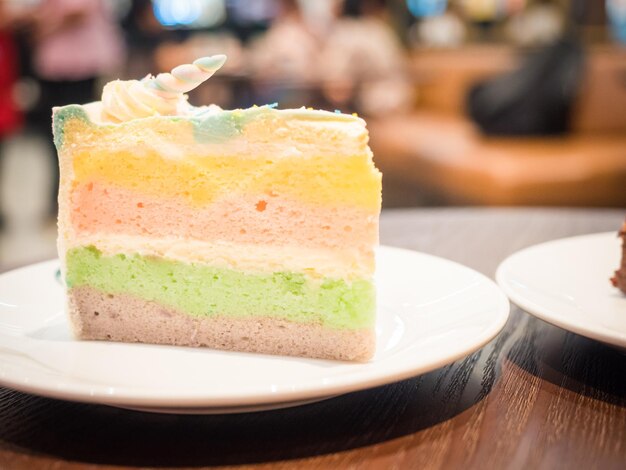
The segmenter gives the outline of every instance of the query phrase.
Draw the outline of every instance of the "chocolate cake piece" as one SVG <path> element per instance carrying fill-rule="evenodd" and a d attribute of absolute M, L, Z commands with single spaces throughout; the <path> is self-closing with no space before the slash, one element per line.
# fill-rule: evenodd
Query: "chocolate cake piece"
<path fill-rule="evenodd" d="M 616 270 L 614 275 L 611 279 L 612 284 L 626 294 L 626 223 L 625 221 L 618 235 L 622 238 L 622 255 L 621 264 L 618 270 Z"/>

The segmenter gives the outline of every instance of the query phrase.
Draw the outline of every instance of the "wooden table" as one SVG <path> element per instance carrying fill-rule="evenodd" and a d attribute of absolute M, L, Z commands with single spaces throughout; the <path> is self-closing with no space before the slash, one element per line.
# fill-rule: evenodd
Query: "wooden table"
<path fill-rule="evenodd" d="M 626 467 L 626 354 L 552 326 L 514 308 L 504 331 L 483 349 L 451 365 L 405 381 L 293 409 L 228 416 L 186 416 L 149 414 L 113 408 L 52 400 L 0 388 L 0 469 L 75 469 L 155 467 L 204 467 L 219 465 L 264 468 L 344 468 L 419 469 L 442 468 L 484 469 L 577 468 L 617 469 Z M 441 209 L 392 211 L 383 214 L 381 234 L 382 243 L 420 250 L 459 261 L 492 277 L 500 260 L 516 250 L 546 240 L 585 233 L 617 230 L 626 212 L 622 210 Z"/>

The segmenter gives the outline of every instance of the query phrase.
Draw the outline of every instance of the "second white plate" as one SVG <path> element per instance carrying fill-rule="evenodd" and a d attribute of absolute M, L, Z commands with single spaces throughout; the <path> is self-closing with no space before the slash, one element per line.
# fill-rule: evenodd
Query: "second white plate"
<path fill-rule="evenodd" d="M 616 232 L 609 232 L 561 239 L 529 247 L 514 254 L 501 263 L 497 271 L 497 282 L 513 302 L 530 313 L 548 322 L 572 332 L 622 348 L 626 348 L 626 296 L 610 284 L 609 279 L 620 264 L 621 248 Z"/>
<path fill-rule="evenodd" d="M 63 289 L 54 277 L 59 262 L 51 260 L 0 275 L 0 384 L 23 391 L 58 398 L 160 412 L 195 413 L 227 413 L 287 407 L 405 379 L 441 367 L 477 350 L 494 337 L 503 327 L 508 317 L 509 305 L 507 298 L 491 280 L 468 268 L 444 259 L 406 250 L 381 247 L 377 256 L 378 321 L 377 326 L 378 348 L 372 362 L 361 364 L 155 345 L 76 341 L 71 336 L 63 310 Z"/>

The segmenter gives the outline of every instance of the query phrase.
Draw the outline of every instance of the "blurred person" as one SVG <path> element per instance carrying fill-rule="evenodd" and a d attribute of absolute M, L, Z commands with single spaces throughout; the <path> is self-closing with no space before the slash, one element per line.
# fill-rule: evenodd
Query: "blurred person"
<path fill-rule="evenodd" d="M 4 138 L 18 129 L 22 121 L 22 117 L 14 99 L 14 88 L 18 75 L 18 64 L 17 49 L 12 32 L 12 18 L 7 10 L 4 2 L 0 0 L 0 145 Z"/>
<path fill-rule="evenodd" d="M 268 31 L 262 36 L 254 40 L 250 48 L 250 55 L 249 62 L 255 76 L 261 80 L 302 84 L 316 81 L 318 77 L 316 65 L 321 47 L 320 39 L 309 26 L 296 0 L 281 0 L 279 13 Z"/>
<path fill-rule="evenodd" d="M 75 103 L 83 103 L 91 101 L 95 98 L 94 90 L 96 81 L 99 77 L 113 73 L 123 62 L 125 50 L 121 34 L 104 0 L 42 0 L 39 6 L 33 11 L 30 19 L 33 48 L 33 67 L 41 83 L 42 95 L 40 105 L 41 117 L 49 126 L 52 107 Z"/>
<path fill-rule="evenodd" d="M 342 15 L 334 24 L 325 42 L 319 64 L 323 74 L 323 86 L 325 97 L 335 106 L 344 110 L 357 109 L 368 115 L 380 115 L 392 112 L 404 112 L 412 108 L 414 92 L 407 74 L 407 57 L 403 47 L 390 25 L 387 17 L 386 2 L 382 0 L 346 0 L 342 6 Z"/>
<path fill-rule="evenodd" d="M 33 50 L 33 69 L 40 83 L 41 92 L 38 104 L 31 116 L 34 129 L 45 136 L 50 145 L 50 152 L 56 159 L 56 151 L 52 145 L 51 124 L 51 109 L 55 106 L 61 106 L 73 103 L 86 103 L 96 99 L 95 89 L 96 81 L 101 76 L 114 73 L 122 63 L 125 49 L 121 34 L 105 1 L 101 0 L 42 0 L 30 13 L 27 18 Z M 56 212 L 56 194 L 58 190 L 58 166 L 54 165 L 55 170 L 51 211 Z"/>
<path fill-rule="evenodd" d="M 565 26 L 564 17 L 564 13 L 559 7 L 548 0 L 543 0 L 531 5 L 527 8 L 512 16 L 509 20 L 506 27 L 508 35 L 516 45 L 525 47 L 540 46 L 552 43 L 556 40 L 563 34 Z"/>
<path fill-rule="evenodd" d="M 337 7 L 342 4 L 342 0 L 299 0 L 298 3 L 302 12 L 303 17 L 310 30 L 318 39 L 323 40 L 331 29 L 336 19 L 337 13 Z"/>
<path fill-rule="evenodd" d="M 33 2 L 0 0 L 0 220 L 2 228 L 0 235 L 0 262 L 19 261 L 20 254 L 28 256 L 33 250 L 29 243 L 32 239 L 31 235 L 40 233 L 44 221 L 48 210 L 48 195 L 51 182 L 46 149 L 48 144 L 23 132 L 19 132 L 22 128 L 24 111 L 27 107 L 25 84 L 21 80 L 27 69 L 22 38 L 29 23 Z M 18 247 L 14 243 L 17 239 L 26 243 Z M 36 92 L 29 90 L 31 95 L 36 96 Z"/>
<path fill-rule="evenodd" d="M 2 177 L 2 168 L 4 163 L 5 143 L 8 137 L 18 130 L 22 122 L 22 115 L 14 99 L 15 86 L 18 76 L 18 63 L 17 46 L 14 39 L 14 30 L 19 24 L 19 19 L 4 0 L 0 0 L 0 181 Z M 0 225 L 3 225 L 4 213 L 0 200 Z"/>
<path fill-rule="evenodd" d="M 472 86 L 467 96 L 467 109 L 470 116 L 481 131 L 487 135 L 512 136 L 539 136 L 560 135 L 570 132 L 575 102 L 581 88 L 585 66 L 585 52 L 580 40 L 573 34 L 568 33 L 556 41 L 535 51 L 523 58 L 516 69 L 481 81 Z"/>
<path fill-rule="evenodd" d="M 464 42 L 466 35 L 466 29 L 464 23 L 454 9 L 450 7 L 444 13 L 437 15 L 425 17 L 411 28 L 410 37 L 413 44 L 423 45 L 436 47 L 451 48 L 460 46 Z"/>

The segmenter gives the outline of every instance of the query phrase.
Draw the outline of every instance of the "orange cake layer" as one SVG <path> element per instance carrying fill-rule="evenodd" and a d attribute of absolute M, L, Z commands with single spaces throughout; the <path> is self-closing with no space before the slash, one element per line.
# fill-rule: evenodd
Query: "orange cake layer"
<path fill-rule="evenodd" d="M 227 197 L 202 208 L 193 207 L 180 198 L 150 196 L 134 190 L 97 183 L 77 183 L 72 190 L 70 206 L 72 225 L 77 234 L 101 232 L 115 234 L 141 235 L 149 237 L 163 237 L 174 236 L 206 241 L 228 241 L 232 243 L 263 244 L 275 246 L 294 245 L 306 247 L 370 249 L 378 240 L 377 214 L 360 208 L 339 205 L 318 207 L 269 194 L 250 194 Z"/>
<path fill-rule="evenodd" d="M 191 151 L 204 153 L 187 153 L 178 155 L 167 147 L 160 150 L 144 145 L 136 148 L 134 152 L 122 151 L 114 147 L 83 148 L 78 144 L 73 153 L 72 164 L 75 182 L 101 181 L 105 184 L 140 191 L 148 195 L 177 197 L 197 206 L 202 206 L 231 194 L 271 194 L 307 203 L 332 206 L 338 204 L 355 206 L 374 211 L 380 207 L 380 174 L 374 171 L 371 161 L 366 154 L 299 157 L 264 155 L 259 153 L 251 146 L 249 155 L 243 158 L 227 154 L 216 154 L 199 146 Z"/>

